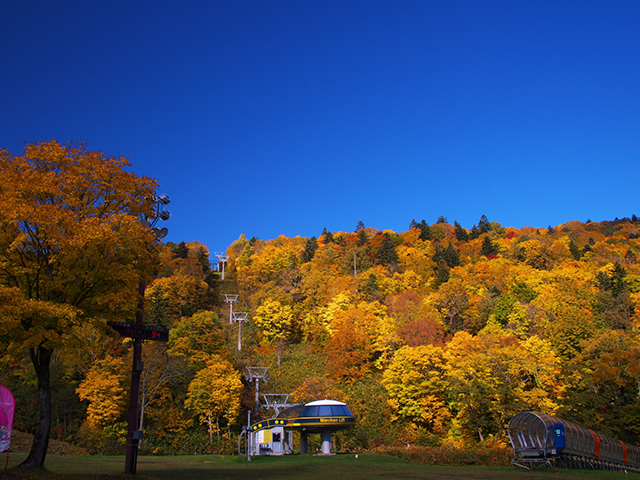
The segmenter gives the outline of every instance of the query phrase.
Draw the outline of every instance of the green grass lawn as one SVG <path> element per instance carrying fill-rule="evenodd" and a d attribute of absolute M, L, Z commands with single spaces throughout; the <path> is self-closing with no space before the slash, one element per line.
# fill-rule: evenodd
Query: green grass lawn
<path fill-rule="evenodd" d="M 371 479 L 460 479 L 471 480 L 500 479 L 613 480 L 640 480 L 640 475 L 608 471 L 598 472 L 575 470 L 552 471 L 548 470 L 528 471 L 512 467 L 493 468 L 483 467 L 431 467 L 409 462 L 385 455 L 364 453 L 359 455 L 343 454 L 327 457 L 304 456 L 254 457 L 250 463 L 242 456 L 147 456 L 138 458 L 137 477 L 162 480 L 177 479 L 193 480 L 242 479 L 286 480 L 291 479 L 317 480 L 346 479 L 350 480 Z M 9 457 L 9 471 L 5 474 L 0 473 L 0 478 L 18 478 L 62 480 L 121 478 L 132 478 L 123 475 L 124 467 L 124 456 L 75 456 L 49 455 L 45 463 L 48 472 L 41 471 L 28 473 L 21 469 L 12 468 L 26 458 L 26 454 L 11 453 Z M 2 466 L 5 459 L 2 455 Z"/>

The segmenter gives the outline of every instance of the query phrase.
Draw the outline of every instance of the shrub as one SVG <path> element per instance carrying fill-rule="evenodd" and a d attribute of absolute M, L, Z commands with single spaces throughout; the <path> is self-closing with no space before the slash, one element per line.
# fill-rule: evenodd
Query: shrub
<path fill-rule="evenodd" d="M 505 446 L 481 447 L 469 449 L 462 449 L 449 447 L 445 446 L 441 447 L 434 447 L 409 445 L 405 447 L 395 446 L 382 446 L 372 449 L 371 452 L 389 455 L 411 461 L 427 465 L 448 466 L 506 466 L 510 465 L 513 455 L 512 450 Z"/>

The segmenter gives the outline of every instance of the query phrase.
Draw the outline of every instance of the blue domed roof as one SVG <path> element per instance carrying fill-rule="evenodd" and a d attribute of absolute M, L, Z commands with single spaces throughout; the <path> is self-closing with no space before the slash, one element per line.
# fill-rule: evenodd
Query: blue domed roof
<path fill-rule="evenodd" d="M 300 417 L 352 417 L 353 415 L 349 410 L 344 402 L 324 399 L 307 403 L 300 414 Z"/>

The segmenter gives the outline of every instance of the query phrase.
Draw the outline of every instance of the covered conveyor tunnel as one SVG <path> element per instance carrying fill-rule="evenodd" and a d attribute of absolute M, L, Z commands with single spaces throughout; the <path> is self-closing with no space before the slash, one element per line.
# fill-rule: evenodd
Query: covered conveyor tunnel
<path fill-rule="evenodd" d="M 514 451 L 514 465 L 529 467 L 537 464 L 552 463 L 567 468 L 612 469 L 621 468 L 634 471 L 640 471 L 640 448 L 566 420 L 550 415 L 533 412 L 521 412 L 513 417 L 508 426 L 509 435 Z"/>

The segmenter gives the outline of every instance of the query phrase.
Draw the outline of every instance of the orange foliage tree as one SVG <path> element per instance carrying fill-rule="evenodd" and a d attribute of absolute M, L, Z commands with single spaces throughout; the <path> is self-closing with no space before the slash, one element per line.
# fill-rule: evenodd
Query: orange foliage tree
<path fill-rule="evenodd" d="M 150 199 L 156 185 L 154 181 L 125 171 L 129 163 L 125 157 L 110 157 L 100 152 L 87 150 L 84 144 L 70 143 L 63 145 L 54 140 L 26 145 L 22 157 L 0 149 L 0 294 L 5 301 L 0 305 L 3 321 L 0 325 L 0 333 L 11 337 L 11 349 L 28 351 L 38 379 L 39 411 L 32 448 L 23 466 L 42 466 L 46 456 L 51 418 L 49 367 L 54 350 L 62 346 L 72 325 L 82 322 L 104 323 L 107 318 L 122 319 L 133 315 L 137 302 L 137 285 L 140 279 L 148 276 L 155 261 L 152 235 L 139 223 L 139 216 L 151 214 L 152 204 Z"/>

